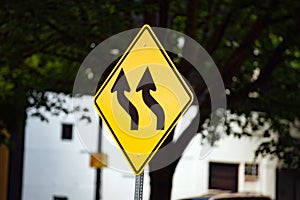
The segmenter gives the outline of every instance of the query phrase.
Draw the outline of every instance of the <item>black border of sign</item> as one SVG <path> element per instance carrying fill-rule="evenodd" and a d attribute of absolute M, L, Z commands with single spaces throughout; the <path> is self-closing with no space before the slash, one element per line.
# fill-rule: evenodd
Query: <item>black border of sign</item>
<path fill-rule="evenodd" d="M 129 49 L 128 49 L 123 57 L 114 68 L 114 69 L 109 76 L 105 81 L 104 85 L 101 88 L 97 93 L 95 98 L 94 99 L 94 103 L 96 106 L 103 119 L 105 120 L 106 124 L 110 130 L 123 152 L 123 153 L 127 159 L 131 166 L 134 171 L 138 174 L 142 171 L 149 160 L 158 149 L 169 134 L 171 130 L 175 125 L 175 124 L 183 113 L 181 112 L 183 111 L 187 109 L 187 108 L 191 103 L 193 99 L 193 98 L 192 94 L 191 94 L 180 76 L 179 72 L 175 69 L 175 66 L 170 60 L 166 54 L 167 54 L 163 49 L 163 48 L 156 37 L 152 32 L 148 26 L 146 26 L 146 27 L 142 29 L 132 43 Z M 147 29 L 152 38 L 155 42 L 164 57 L 180 82 L 183 87 L 190 98 L 189 100 L 171 124 L 168 129 L 164 134 L 147 158 L 144 162 L 139 169 L 136 169 L 116 135 L 101 110 L 96 101 L 110 80 L 118 69 L 129 53 L 140 37 Z"/>

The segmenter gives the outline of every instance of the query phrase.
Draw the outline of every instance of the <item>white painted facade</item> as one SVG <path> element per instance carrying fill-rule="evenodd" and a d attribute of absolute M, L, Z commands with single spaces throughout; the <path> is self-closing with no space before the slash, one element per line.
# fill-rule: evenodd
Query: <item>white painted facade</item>
<path fill-rule="evenodd" d="M 177 199 L 186 197 L 199 196 L 200 194 L 204 194 L 208 192 L 209 178 L 209 162 L 228 163 L 239 164 L 238 188 L 239 192 L 256 192 L 270 196 L 274 199 L 275 198 L 276 180 L 276 162 L 268 159 L 262 159 L 255 161 L 259 166 L 259 175 L 257 180 L 252 182 L 245 181 L 245 163 L 253 163 L 254 159 L 254 154 L 256 147 L 260 144 L 260 140 L 256 138 L 245 138 L 239 139 L 231 136 L 221 139 L 218 143 L 217 147 L 214 147 L 210 154 L 206 158 L 201 158 L 200 153 L 201 149 L 200 142 L 200 137 L 196 136 L 187 148 L 177 167 L 173 181 L 173 190 L 172 195 L 173 199 Z"/>
<path fill-rule="evenodd" d="M 88 123 L 84 120 L 80 122 L 76 121 L 81 128 L 74 128 L 73 140 L 61 140 L 61 129 L 63 123 L 74 123 L 74 117 L 71 113 L 70 115 L 62 114 L 57 117 L 49 116 L 49 123 L 42 122 L 38 119 L 28 117 L 26 126 L 24 168 L 23 183 L 23 200 L 53 200 L 54 196 L 61 197 L 66 197 L 70 200 L 95 200 L 96 171 L 88 165 L 90 157 L 88 152 L 96 152 L 98 144 L 98 123 L 96 119 L 91 97 L 86 97 L 76 101 L 80 104 L 88 105 L 88 109 L 92 112 L 92 123 Z M 177 167 L 173 180 L 172 199 L 177 199 L 194 196 L 207 193 L 208 189 L 209 170 L 209 162 L 232 163 L 239 164 L 239 191 L 255 191 L 275 197 L 275 182 L 276 162 L 265 159 L 256 161 L 259 165 L 259 177 L 257 181 L 253 182 L 246 182 L 244 172 L 244 164 L 253 162 L 254 152 L 257 146 L 261 142 L 256 138 L 245 138 L 239 139 L 231 137 L 225 137 L 218 142 L 216 146 L 207 157 L 202 158 L 200 154 L 201 150 L 200 137 L 196 136 L 190 143 L 186 150 Z M 102 182 L 101 195 L 103 200 L 108 200 L 123 199 L 127 200 L 134 199 L 134 184 L 135 178 L 130 171 L 129 167 L 126 166 L 127 173 L 122 172 L 116 168 L 128 165 L 123 158 L 119 165 L 118 160 L 122 157 L 120 151 L 112 145 L 107 143 L 112 141 L 108 138 L 102 142 L 102 152 L 108 154 L 108 159 L 109 167 L 102 170 Z M 149 199 L 150 190 L 148 174 L 146 172 L 144 186 L 144 200 Z M 83 126 L 86 132 L 82 140 L 82 134 L 77 134 Z M 109 133 L 104 129 L 103 137 L 108 137 Z"/>
<path fill-rule="evenodd" d="M 58 197 L 68 197 L 68 199 L 80 200 L 85 199 L 94 199 L 95 181 L 95 170 L 89 167 L 89 155 L 83 146 L 75 130 L 73 128 L 73 136 L 72 140 L 62 140 L 61 136 L 63 123 L 74 123 L 74 119 L 72 115 L 68 115 L 61 113 L 57 118 L 46 113 L 49 123 L 41 122 L 40 119 L 29 117 L 26 124 L 24 161 L 23 176 L 23 192 L 22 196 L 23 200 L 53 200 L 55 196 Z M 97 123 L 89 123 L 83 122 L 85 125 L 87 130 L 93 138 L 97 137 Z M 90 143 L 96 151 L 97 147 L 96 141 Z M 69 99 L 67 103 L 71 103 Z"/>

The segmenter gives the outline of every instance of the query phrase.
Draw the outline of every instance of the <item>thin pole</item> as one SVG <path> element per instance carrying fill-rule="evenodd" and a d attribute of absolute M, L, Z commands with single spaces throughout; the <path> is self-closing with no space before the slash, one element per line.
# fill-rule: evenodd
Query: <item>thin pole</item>
<path fill-rule="evenodd" d="M 96 169 L 96 189 L 95 193 L 96 191 L 95 198 L 97 200 L 101 200 L 101 183 L 102 185 L 101 180 L 101 169 Z M 101 146 L 102 140 L 102 121 L 100 117 L 99 118 L 99 128 L 98 135 L 99 133 L 98 144 L 98 151 L 100 154 L 101 150 L 102 144 Z"/>
<path fill-rule="evenodd" d="M 142 200 L 143 198 L 143 187 L 144 175 L 144 171 L 138 176 L 136 176 L 135 181 L 135 193 L 134 200 Z"/>
<path fill-rule="evenodd" d="M 101 185 L 101 169 L 96 169 L 96 200 L 100 200 L 101 198 L 100 190 L 101 188 L 100 189 Z"/>

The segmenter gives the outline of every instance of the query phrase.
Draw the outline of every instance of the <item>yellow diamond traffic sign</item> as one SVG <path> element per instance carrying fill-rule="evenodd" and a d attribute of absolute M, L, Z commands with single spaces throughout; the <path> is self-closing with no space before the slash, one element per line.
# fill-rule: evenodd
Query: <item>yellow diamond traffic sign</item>
<path fill-rule="evenodd" d="M 157 151 L 170 132 L 184 113 L 189 107 L 193 100 L 193 95 L 189 87 L 179 73 L 152 30 L 149 25 L 144 25 L 105 81 L 95 95 L 94 102 L 96 109 L 108 128 L 130 165 L 136 175 L 139 175 Z"/>

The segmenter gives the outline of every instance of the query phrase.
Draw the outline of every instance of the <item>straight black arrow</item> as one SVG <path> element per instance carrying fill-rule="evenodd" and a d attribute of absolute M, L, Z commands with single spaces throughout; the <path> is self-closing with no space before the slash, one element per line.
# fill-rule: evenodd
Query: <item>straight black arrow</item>
<path fill-rule="evenodd" d="M 155 91 L 156 91 L 156 87 L 154 83 L 153 79 L 148 68 L 149 67 L 147 67 L 142 78 L 137 87 L 136 92 L 142 90 L 142 96 L 145 103 L 157 117 L 157 130 L 163 130 L 164 128 L 165 120 L 165 116 L 164 112 L 162 108 L 156 100 L 151 96 L 150 91 L 150 90 Z"/>
<path fill-rule="evenodd" d="M 138 128 L 139 118 L 137 109 L 135 107 L 128 99 L 125 95 L 125 91 L 130 92 L 130 87 L 128 83 L 127 79 L 124 73 L 123 69 L 122 68 L 111 90 L 111 93 L 117 92 L 117 98 L 119 102 L 119 103 L 126 112 L 130 115 L 131 119 L 131 130 L 137 130 Z"/>

